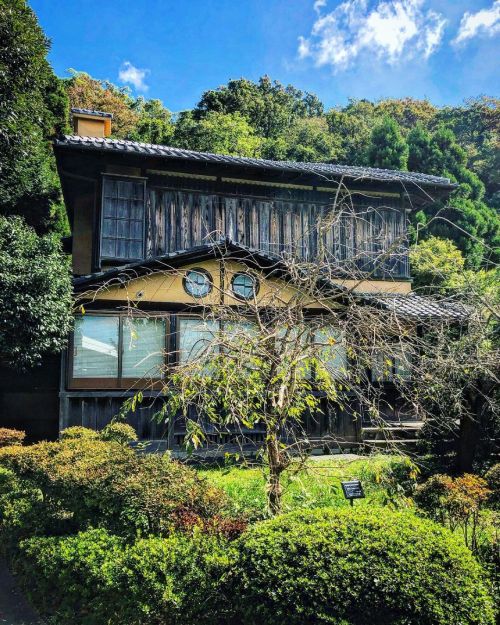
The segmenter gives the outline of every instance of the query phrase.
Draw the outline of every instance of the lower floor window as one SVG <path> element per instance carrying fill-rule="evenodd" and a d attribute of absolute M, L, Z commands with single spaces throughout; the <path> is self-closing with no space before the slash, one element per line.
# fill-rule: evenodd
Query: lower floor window
<path fill-rule="evenodd" d="M 80 379 L 111 380 L 151 378 L 156 379 L 162 377 L 166 339 L 166 318 L 136 318 L 114 315 L 100 315 L 88 314 L 75 319 L 72 359 L 72 378 L 76 380 Z"/>

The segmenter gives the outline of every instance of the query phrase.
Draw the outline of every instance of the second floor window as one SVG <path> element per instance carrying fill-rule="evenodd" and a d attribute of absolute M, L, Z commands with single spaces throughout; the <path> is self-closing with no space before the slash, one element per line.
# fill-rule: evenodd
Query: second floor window
<path fill-rule="evenodd" d="M 113 260 L 141 260 L 144 256 L 145 202 L 145 184 L 143 180 L 123 180 L 104 176 L 103 183 L 102 212 L 101 258 Z"/>

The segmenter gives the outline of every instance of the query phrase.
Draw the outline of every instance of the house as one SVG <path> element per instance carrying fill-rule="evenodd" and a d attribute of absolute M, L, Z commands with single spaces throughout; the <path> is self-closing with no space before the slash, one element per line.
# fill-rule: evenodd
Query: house
<path fill-rule="evenodd" d="M 73 109 L 74 134 L 55 139 L 54 150 L 73 235 L 67 245 L 71 249 L 75 291 L 80 306 L 68 348 L 61 357 L 48 358 L 42 368 L 30 375 L 29 382 L 6 372 L 0 396 L 4 424 L 26 428 L 32 437 L 55 437 L 60 430 L 75 424 L 99 429 L 118 413 L 124 400 L 143 388 L 143 378 L 153 365 L 160 366 L 164 351 L 183 359 L 193 341 L 193 322 L 200 296 L 214 297 L 223 291 L 241 302 L 257 286 L 247 270 L 255 262 L 264 273 L 287 255 L 313 262 L 320 249 L 326 249 L 338 265 L 337 287 L 352 289 L 372 304 L 398 310 L 412 320 L 452 313 L 411 293 L 407 243 L 408 212 L 447 194 L 454 188 L 448 179 L 416 173 L 318 163 L 281 162 L 211 154 L 109 138 L 112 116 L 101 112 Z M 153 384 L 142 390 L 149 399 L 128 416 L 142 439 L 163 440 L 163 445 L 177 449 L 183 440 L 182 422 L 165 427 L 151 420 L 160 400 Z M 361 424 L 349 412 L 329 414 L 327 408 L 320 419 L 311 418 L 309 429 L 311 438 L 318 441 L 334 430 L 347 445 L 362 442 Z M 339 189 L 348 193 L 351 210 L 320 232 L 317 225 L 339 197 Z M 389 379 L 385 380 L 394 418 L 399 424 L 402 418 Z M 221 257 L 232 262 L 230 272 L 221 273 Z M 138 341 L 133 323 L 141 323 L 142 346 Z M 137 312 L 137 322 L 130 320 L 130 308 Z M 149 311 L 147 319 L 141 318 L 140 311 Z"/>

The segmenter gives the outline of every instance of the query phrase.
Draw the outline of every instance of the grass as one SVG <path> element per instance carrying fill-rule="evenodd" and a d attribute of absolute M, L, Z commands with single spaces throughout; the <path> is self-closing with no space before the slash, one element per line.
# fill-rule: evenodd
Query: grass
<path fill-rule="evenodd" d="M 379 454 L 359 459 L 336 457 L 310 459 L 302 470 L 285 474 L 282 481 L 284 489 L 283 504 L 283 512 L 304 508 L 311 508 L 327 506 L 341 507 L 350 505 L 343 495 L 340 481 L 360 478 L 367 498 L 355 501 L 354 506 L 370 506 L 390 503 L 394 498 L 399 496 L 394 478 L 394 472 L 402 467 L 408 467 L 408 461 L 404 458 Z M 265 467 L 251 467 L 232 466 L 225 468 L 200 469 L 200 473 L 212 484 L 222 488 L 232 500 L 235 512 L 247 515 L 253 519 L 261 518 L 266 515 Z"/>

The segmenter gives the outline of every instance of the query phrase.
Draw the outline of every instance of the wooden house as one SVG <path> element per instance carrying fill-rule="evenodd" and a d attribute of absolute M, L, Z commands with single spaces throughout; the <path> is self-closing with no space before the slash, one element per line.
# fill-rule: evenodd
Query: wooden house
<path fill-rule="evenodd" d="M 25 428 L 32 438 L 55 437 L 61 429 L 75 424 L 100 429 L 118 412 L 125 398 L 132 396 L 141 386 L 143 356 L 154 352 L 161 361 L 162 345 L 181 358 L 192 338 L 192 318 L 200 291 L 225 282 L 225 290 L 244 297 L 249 264 L 257 258 L 262 270 L 286 254 L 313 261 L 321 246 L 347 271 L 339 273 L 338 285 L 352 287 L 381 306 L 398 307 L 410 318 L 444 314 L 438 304 L 431 305 L 411 292 L 406 233 L 409 211 L 454 189 L 448 179 L 415 173 L 317 163 L 282 162 L 211 154 L 109 138 L 111 119 L 110 114 L 74 109 L 74 135 L 59 137 L 53 145 L 72 232 L 70 242 L 75 290 L 85 307 L 85 315 L 77 314 L 74 331 L 63 357 L 48 357 L 43 367 L 26 378 L 6 371 L 0 393 L 2 424 Z M 150 419 L 159 404 L 151 387 L 144 392 L 152 397 L 128 417 L 142 439 L 163 441 L 162 445 L 177 448 L 183 443 L 182 423 L 171 424 L 167 430 Z M 362 425 L 347 414 L 325 413 L 308 425 L 311 439 L 319 441 L 333 430 L 347 445 L 362 442 Z M 329 211 L 341 185 L 349 191 L 353 211 L 320 233 L 316 226 L 321 215 Z M 143 344 L 129 349 L 133 329 L 128 322 L 131 301 L 136 311 L 149 311 L 148 321 L 141 320 Z M 220 254 L 232 259 L 232 275 L 221 275 Z M 166 278 L 161 269 L 168 266 L 178 271 Z M 394 408 L 394 420 L 402 421 Z"/>

